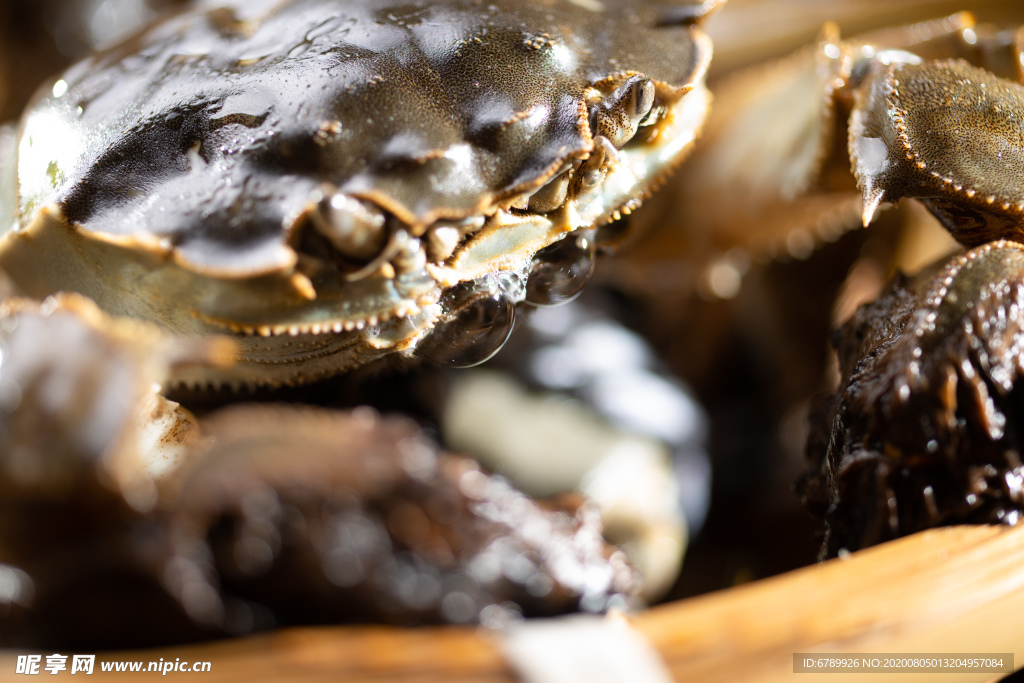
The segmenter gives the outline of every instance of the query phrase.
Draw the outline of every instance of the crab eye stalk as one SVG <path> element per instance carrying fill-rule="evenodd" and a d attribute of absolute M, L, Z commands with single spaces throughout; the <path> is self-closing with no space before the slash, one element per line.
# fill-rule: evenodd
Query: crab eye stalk
<path fill-rule="evenodd" d="M 655 87 L 650 78 L 640 75 L 633 75 L 603 100 L 592 106 L 590 113 L 590 127 L 593 137 L 604 136 L 617 148 L 621 148 L 634 137 L 639 126 L 645 124 L 654 107 L 655 99 Z"/>

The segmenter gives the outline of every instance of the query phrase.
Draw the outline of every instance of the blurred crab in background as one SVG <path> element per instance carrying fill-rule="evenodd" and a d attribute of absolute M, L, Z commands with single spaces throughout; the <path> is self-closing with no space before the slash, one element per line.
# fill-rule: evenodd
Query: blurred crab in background
<path fill-rule="evenodd" d="M 377 4 L 308 1 L 285 4 L 200 3 L 121 45 L 91 30 L 98 53 L 48 83 L 18 129 L 0 133 L 0 205 L 18 218 L 0 243 L 0 272 L 9 298 L 1 314 L 2 563 L 5 641 L 148 645 L 301 622 L 355 619 L 500 624 L 524 612 L 597 611 L 664 594 L 678 570 L 688 519 L 710 551 L 677 596 L 810 562 L 818 541 L 788 500 L 805 441 L 811 467 L 800 479 L 800 495 L 827 520 L 825 550 L 834 554 L 940 523 L 1017 520 L 1022 503 L 1016 441 L 1020 246 L 991 240 L 1015 235 L 1020 191 L 1008 180 L 1017 149 L 1021 40 L 965 14 L 844 40 L 829 17 L 866 30 L 864 3 L 819 3 L 784 14 L 783 31 L 755 18 L 776 3 L 723 3 Z M 716 105 L 693 155 L 660 191 L 703 127 L 710 99 L 703 82 L 716 34 L 724 73 L 754 60 L 734 38 L 745 17 L 763 28 L 755 41 L 786 50 L 820 29 L 818 41 L 792 57 L 715 80 Z M 892 269 L 914 270 L 955 245 L 910 205 L 874 217 L 879 206 L 918 197 L 971 251 L 878 292 Z M 71 600 L 105 606 L 112 623 L 69 620 L 53 631 L 55 609 Z M 929 1 L 890 8 L 873 20 L 900 22 L 957 8 Z M 467 459 L 439 452 L 432 435 L 553 502 L 536 502 Z M 149 605 L 164 616 L 159 634 L 146 619 L 126 630 L 118 604 Z M 828 372 L 827 331 L 857 311 L 837 340 L 842 378 Z M 596 254 L 620 252 L 597 272 L 604 293 L 572 301 L 593 274 Z M 814 411 L 810 440 L 801 425 L 814 396 L 839 382 L 839 392 Z M 490 359 L 509 343 L 482 371 L 409 370 L 414 361 L 465 367 Z M 708 514 L 705 408 L 717 475 Z M 329 408 L 242 405 L 206 413 L 221 404 L 268 400 L 318 403 Z M 1020 20 L 1005 2 L 972 7 L 991 20 Z M 764 528 L 786 519 L 789 550 Z M 692 381 L 705 409 L 667 371 Z M 524 302 L 537 308 L 509 337 Z M 419 419 L 382 418 L 366 404 Z"/>
<path fill-rule="evenodd" d="M 635 220 L 649 222 L 648 239 L 612 265 L 621 286 L 650 300 L 654 309 L 684 311 L 671 320 L 645 327 L 643 312 L 637 322 L 706 397 L 733 375 L 760 370 L 772 399 L 749 406 L 742 421 L 765 410 L 769 427 L 784 426 L 779 445 L 790 452 L 788 475 L 796 477 L 804 451 L 811 465 L 799 478 L 798 491 L 811 510 L 826 518 L 824 554 L 833 555 L 932 526 L 961 522 L 1015 522 L 1020 512 L 1019 471 L 1013 425 L 1018 423 L 1014 386 L 1018 362 L 1013 244 L 991 241 L 1017 238 L 1020 191 L 1015 182 L 1019 145 L 1021 40 L 1014 8 L 1005 3 L 975 3 L 978 15 L 1014 28 L 980 23 L 968 12 L 842 40 L 836 25 L 828 22 L 811 45 L 788 57 L 712 80 L 717 106 L 694 153 L 666 190 L 653 198 Z M 838 324 L 839 380 L 820 342 L 830 327 Z M 777 407 L 812 417 L 809 441 Z M 913 279 L 884 284 L 897 271 L 922 272 Z M 918 199 L 882 214 L 879 208 L 905 198 Z M 749 462 L 741 446 L 734 446 L 738 466 Z M 968 247 L 990 243 L 960 256 L 956 240 Z M 836 389 L 829 400 L 810 398 Z M 696 323 L 704 333 L 686 336 Z M 849 232 L 872 222 L 872 230 Z"/>

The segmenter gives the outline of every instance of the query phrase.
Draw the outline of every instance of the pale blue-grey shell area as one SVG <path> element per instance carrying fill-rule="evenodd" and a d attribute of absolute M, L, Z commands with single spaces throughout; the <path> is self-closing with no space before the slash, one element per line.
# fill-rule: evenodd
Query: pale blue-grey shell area
<path fill-rule="evenodd" d="M 424 2 L 329 0 L 254 2 L 218 2 L 164 21 L 136 39 L 73 67 L 24 120 L 19 163 L 21 221 L 25 226 L 39 207 L 56 201 L 67 218 L 90 231 L 126 236 L 147 233 L 164 239 L 184 264 L 208 273 L 251 275 L 286 267 L 294 257 L 287 245 L 288 230 L 324 182 L 376 203 L 410 226 L 478 214 L 542 182 L 569 158 L 585 156 L 591 145 L 585 114 L 585 88 L 609 75 L 626 71 L 645 73 L 669 91 L 692 83 L 702 57 L 690 34 L 687 6 L 611 1 L 525 3 L 511 0 Z"/>

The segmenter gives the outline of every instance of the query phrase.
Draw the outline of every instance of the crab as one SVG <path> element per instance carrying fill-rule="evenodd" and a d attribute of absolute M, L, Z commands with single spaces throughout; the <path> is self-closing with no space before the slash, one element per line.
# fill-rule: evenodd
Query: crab
<path fill-rule="evenodd" d="M 0 381 L 4 413 L 0 429 L 3 548 L 0 552 L 0 574 L 6 584 L 0 636 L 7 647 L 42 643 L 91 648 L 163 644 L 261 630 L 280 624 L 363 619 L 401 623 L 490 621 L 495 626 L 525 613 L 543 615 L 582 608 L 597 611 L 628 604 L 641 580 L 623 553 L 602 541 L 600 513 L 593 505 L 569 499 L 539 505 L 501 478 L 485 474 L 473 460 L 440 451 L 412 419 L 381 416 L 367 407 L 348 412 L 304 406 L 235 405 L 200 419 L 155 391 L 175 366 L 195 364 L 211 367 L 229 360 L 231 351 L 222 340 L 193 346 L 136 320 L 111 318 L 82 296 L 62 293 L 42 303 L 9 298 L 0 309 L 5 366 Z M 99 604 L 116 619 L 97 619 L 87 605 Z M 55 352 L 56 342 L 76 344 L 77 355 Z"/>
<path fill-rule="evenodd" d="M 871 304 L 855 265 L 838 312 L 839 389 L 813 411 L 806 470 L 797 487 L 809 508 L 826 520 L 823 555 L 830 557 L 934 526 L 957 523 L 1017 523 L 1023 510 L 1020 486 L 1018 379 L 1021 365 L 1019 256 L 1024 199 L 1020 187 L 1023 99 L 1020 32 L 977 23 L 968 12 L 940 19 L 844 40 L 834 25 L 827 23 L 814 45 L 782 60 L 735 75 L 716 88 L 716 111 L 687 166 L 635 219 L 650 224 L 658 237 L 628 256 L 624 276 L 637 281 L 634 269 L 663 273 L 658 285 L 718 300 L 736 298 L 748 274 L 756 279 L 757 263 L 782 258 L 802 261 L 854 228 L 878 222 L 882 206 L 913 199 L 947 230 L 946 237 L 929 237 L 925 250 L 940 259 L 909 280 L 898 276 Z"/>
<path fill-rule="evenodd" d="M 0 428 L 12 531 L 1 567 L 17 606 L 36 605 L 6 621 L 13 639 L 36 637 L 53 606 L 75 591 L 154 605 L 174 603 L 165 639 L 195 639 L 197 632 L 240 633 L 277 622 L 344 619 L 367 612 L 389 621 L 496 621 L 522 608 L 543 614 L 572 608 L 598 612 L 634 599 L 640 584 L 621 552 L 603 545 L 592 505 L 561 501 L 539 506 L 511 487 L 436 449 L 414 425 L 369 413 L 242 407 L 199 419 L 162 395 L 173 388 L 198 392 L 311 383 L 371 366 L 426 361 L 457 367 L 479 364 L 497 352 L 512 331 L 517 304 L 548 306 L 570 301 L 592 275 L 595 253 L 622 238 L 612 223 L 636 209 L 686 155 L 708 110 L 704 80 L 712 49 L 699 24 L 719 3 L 385 3 L 303 0 L 287 3 L 202 2 L 71 68 L 51 84 L 2 144 L 16 147 L 12 227 L 0 239 L 0 267 L 14 296 L 2 311 L 6 352 L 0 372 L 13 397 Z M 82 520 L 73 534 L 110 547 L 95 566 L 67 574 L 32 544 L 36 534 L 50 534 L 58 550 L 74 544 L 65 533 L 13 521 L 16 509 L 34 506 Z M 31 343 L 52 335 L 79 340 L 82 353 L 64 357 L 54 346 Z M 109 637 L 102 629 L 68 626 L 62 643 Z M 95 426 L 89 405 L 121 397 Z M 131 590 L 108 592 L 120 578 Z"/>
<path fill-rule="evenodd" d="M 44 364 L 68 363 L 88 381 L 53 415 L 43 389 L 17 404 L 56 429 L 0 432 L 23 454 L 46 449 L 35 439 L 52 438 L 67 456 L 27 485 L 17 465 L 2 483 L 21 507 L 60 504 L 115 549 L 105 577 L 128 575 L 144 600 L 179 608 L 170 638 L 195 638 L 196 628 L 236 634 L 288 620 L 336 619 L 339 601 L 385 612 L 393 621 L 501 622 L 543 592 L 537 613 L 622 605 L 639 589 L 621 554 L 602 545 L 587 504 L 535 504 L 466 461 L 442 454 L 415 426 L 371 413 L 241 406 L 199 421 L 152 389 L 302 385 L 369 367 L 425 360 L 456 368 L 486 361 L 506 342 L 519 304 L 548 305 L 571 300 L 591 275 L 596 252 L 616 249 L 649 232 L 617 273 L 626 277 L 668 255 L 678 271 L 656 283 L 716 297 L 736 296 L 753 259 L 806 256 L 888 202 L 919 195 L 969 245 L 1003 236 L 1020 221 L 1012 186 L 991 186 L 991 169 L 977 177 L 918 135 L 912 115 L 945 122 L 941 113 L 927 113 L 929 87 L 971 79 L 1000 94 L 990 104 L 1003 112 L 1018 112 L 1015 90 L 997 77 L 961 63 L 934 61 L 952 53 L 1017 63 L 1004 34 L 987 33 L 964 16 L 844 42 L 830 26 L 812 49 L 724 84 L 703 144 L 670 186 L 646 201 L 689 151 L 709 106 L 703 79 L 711 54 L 701 21 L 718 3 L 440 3 L 377 5 L 307 0 L 280 4 L 204 3 L 74 67 L 46 89 L 18 133 L 17 220 L 0 242 L 0 264 L 15 294 L 46 302 L 10 301 L 4 313 L 6 335 L 76 317 L 99 338 L 87 344 L 142 359 L 126 390 L 128 410 L 110 416 L 98 448 L 78 420 L 102 381 L 91 368 L 42 346 Z M 963 507 L 1009 523 L 1020 500 L 1019 467 L 1005 448 L 999 400 L 1014 403 L 1013 343 L 980 357 L 978 328 L 1016 321 L 1011 279 L 1018 245 L 999 242 L 957 257 L 935 280 L 900 281 L 847 328 L 842 368 L 862 373 L 845 379 L 815 440 L 804 496 L 831 516 L 829 553 L 934 524 L 965 520 Z M 963 477 L 975 502 L 921 483 L 935 463 L 918 457 L 963 419 L 966 438 L 940 454 L 954 463 L 966 445 L 987 438 L 1002 461 L 970 462 Z M 1 567 L 12 611 L 81 589 L 40 558 L 27 572 L 12 555 Z M 963 362 L 971 414 L 941 404 L 940 421 L 897 445 L 917 408 L 961 390 L 936 381 L 957 370 L 941 353 Z M 430 508 L 437 495 L 455 503 L 469 529 L 499 528 L 497 550 L 458 526 L 443 530 Z M 859 483 L 875 512 L 846 529 L 841 512 Z M 925 382 L 899 382 L 914 366 L 916 337 L 931 334 Z M 448 560 L 463 553 L 499 571 L 490 584 Z M 25 553 L 37 534 L 51 533 L 46 517 L 18 532 Z M 980 127 L 1003 128 L 1007 117 L 975 108 Z M 537 573 L 515 577 L 515 548 L 529 556 Z M 843 141 L 848 120 L 855 175 L 846 174 Z M 935 334 L 926 319 L 938 311 L 952 318 Z M 365 595 L 367 575 L 395 578 Z M 402 592 L 409 583 L 427 586 L 428 601 Z M 157 548 L 134 543 L 145 531 L 167 543 Z M 904 489 L 890 478 L 918 466 Z M 682 214 L 693 221 L 689 233 L 668 219 Z M 856 394 L 865 386 L 883 398 L 867 403 Z M 911 103 L 898 109 L 889 96 L 898 91 Z M 379 472 L 358 456 L 373 451 Z"/>
<path fill-rule="evenodd" d="M 595 228 L 635 208 L 688 149 L 706 113 L 709 98 L 701 82 L 711 56 L 710 43 L 694 22 L 714 5 L 611 4 L 601 13 L 567 1 L 553 6 L 462 2 L 416 6 L 308 1 L 279 6 L 209 3 L 155 25 L 136 41 L 85 61 L 65 74 L 23 119 L 18 152 L 18 226 L 3 237 L 0 265 L 24 294 L 39 299 L 59 291 L 78 291 L 112 314 L 144 319 L 180 336 L 234 335 L 239 347 L 238 363 L 219 371 L 176 375 L 172 381 L 200 385 L 303 384 L 392 356 L 420 356 L 453 366 L 480 363 L 502 346 L 513 326 L 516 302 L 550 303 L 571 296 L 590 272 Z M 613 25 L 623 20 L 644 32 L 625 41 Z"/>

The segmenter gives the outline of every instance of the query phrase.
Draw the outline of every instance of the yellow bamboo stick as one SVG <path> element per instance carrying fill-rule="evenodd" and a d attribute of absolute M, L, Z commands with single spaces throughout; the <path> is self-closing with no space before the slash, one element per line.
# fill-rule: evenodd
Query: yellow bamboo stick
<path fill-rule="evenodd" d="M 912 653 L 1013 652 L 1017 667 L 1024 666 L 1024 527 L 1011 528 L 982 526 L 936 529 L 762 581 L 654 608 L 633 617 L 634 626 L 653 643 L 678 681 L 718 682 L 819 680 L 820 676 L 793 673 L 793 653 Z M 187 675 L 211 683 L 276 681 L 280 680 L 419 683 L 508 683 L 518 680 L 500 653 L 499 636 L 467 628 L 324 627 L 291 629 L 237 640 L 143 652 L 99 653 L 94 678 L 122 681 L 151 680 L 154 674 L 100 673 L 101 661 L 210 661 L 211 673 Z M 872 674 L 871 683 L 927 681 L 931 683 L 992 680 L 998 676 L 983 674 Z M 16 652 L 0 654 L 0 681 L 27 680 L 15 674 Z M 829 683 L 863 680 L 863 675 L 828 674 Z M 186 675 L 170 673 L 172 680 Z"/>

